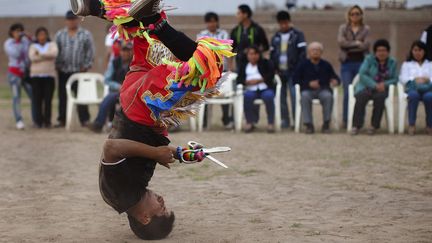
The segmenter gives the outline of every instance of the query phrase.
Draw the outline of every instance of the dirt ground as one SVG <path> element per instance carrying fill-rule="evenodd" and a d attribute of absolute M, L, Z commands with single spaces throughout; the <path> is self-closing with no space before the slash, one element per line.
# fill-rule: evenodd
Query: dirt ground
<path fill-rule="evenodd" d="M 159 167 L 150 185 L 151 189 L 163 195 L 167 204 L 176 214 L 175 228 L 169 238 L 161 242 L 372 242 L 432 242 L 432 137 L 421 134 L 414 137 L 382 134 L 372 137 L 365 135 L 354 137 L 341 133 L 326 135 L 319 134 L 308 136 L 287 131 L 281 134 L 269 135 L 260 131 L 253 134 L 237 134 L 216 129 L 201 134 L 185 132 L 172 134 L 170 138 L 175 145 L 184 144 L 189 140 L 196 140 L 208 145 L 232 146 L 233 152 L 216 156 L 231 167 L 225 170 L 207 161 L 199 165 L 176 165 L 170 170 Z M 39 130 L 29 129 L 23 132 L 14 130 L 9 102 L 0 102 L 0 111 L 0 242 L 140 242 L 129 230 L 126 217 L 115 212 L 102 201 L 98 188 L 98 170 L 100 153 L 106 134 L 96 135 L 81 129 L 71 133 L 60 130 Z M 23 111 L 28 116 L 28 105 Z"/>

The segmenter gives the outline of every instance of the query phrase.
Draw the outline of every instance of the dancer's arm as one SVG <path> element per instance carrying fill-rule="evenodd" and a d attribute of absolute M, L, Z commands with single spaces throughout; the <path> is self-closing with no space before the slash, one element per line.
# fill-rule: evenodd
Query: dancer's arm
<path fill-rule="evenodd" d="M 103 152 L 103 157 L 104 163 L 115 163 L 121 160 L 126 158 L 137 157 L 143 157 L 151 159 L 156 161 L 165 167 L 170 168 L 168 164 L 174 162 L 173 158 L 176 154 L 176 148 L 169 146 L 154 147 L 146 144 L 130 140 L 124 139 L 107 139 L 104 145 Z"/>

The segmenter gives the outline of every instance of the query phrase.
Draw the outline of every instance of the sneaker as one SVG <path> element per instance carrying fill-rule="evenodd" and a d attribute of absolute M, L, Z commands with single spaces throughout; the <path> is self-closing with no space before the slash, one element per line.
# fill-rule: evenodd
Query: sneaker
<path fill-rule="evenodd" d="M 305 124 L 306 128 L 306 129 L 305 133 L 308 134 L 314 134 L 315 132 L 314 126 L 311 124 Z"/>
<path fill-rule="evenodd" d="M 101 133 L 103 128 L 103 126 L 101 126 L 95 123 L 91 123 L 93 124 L 88 124 L 87 127 L 92 131 L 95 133 Z"/>
<path fill-rule="evenodd" d="M 160 4 L 161 0 L 135 0 L 132 4 L 132 5 L 128 11 L 128 14 L 132 17 L 137 20 L 139 20 L 143 18 L 152 16 L 156 14 L 160 11 Z"/>
<path fill-rule="evenodd" d="M 356 127 L 352 127 L 351 134 L 353 136 L 355 136 L 359 134 L 359 131 L 360 129 Z"/>
<path fill-rule="evenodd" d="M 377 134 L 376 133 L 376 131 L 377 129 L 372 127 L 373 128 L 369 128 L 367 131 L 367 134 L 372 136 L 373 135 Z"/>
<path fill-rule="evenodd" d="M 410 136 L 414 136 L 416 131 L 416 127 L 414 126 L 410 126 L 408 129 L 408 133 Z"/>
<path fill-rule="evenodd" d="M 100 16 L 101 14 L 101 5 L 99 1 L 100 0 L 70 0 L 70 3 L 72 11 L 75 15 L 84 17 L 89 15 L 96 16 Z"/>
<path fill-rule="evenodd" d="M 251 133 L 255 130 L 255 126 L 253 125 L 248 124 L 244 130 L 245 133 Z"/>
<path fill-rule="evenodd" d="M 276 133 L 275 132 L 275 128 L 274 125 L 268 125 L 267 132 L 267 133 L 272 134 Z"/>
<path fill-rule="evenodd" d="M 24 130 L 25 129 L 25 125 L 23 121 L 18 121 L 16 124 L 17 131 L 18 130 Z"/>
<path fill-rule="evenodd" d="M 226 130 L 230 130 L 234 129 L 234 123 L 232 122 L 227 123 L 229 124 L 224 125 L 224 129 Z"/>

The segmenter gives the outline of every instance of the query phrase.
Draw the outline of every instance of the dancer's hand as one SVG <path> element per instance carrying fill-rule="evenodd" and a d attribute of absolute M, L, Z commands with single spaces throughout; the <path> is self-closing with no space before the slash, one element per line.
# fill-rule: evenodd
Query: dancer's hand
<path fill-rule="evenodd" d="M 170 146 L 162 146 L 160 147 L 156 147 L 155 152 L 154 159 L 161 165 L 169 169 L 170 169 L 170 163 L 174 163 L 175 161 L 175 153 L 176 149 Z"/>

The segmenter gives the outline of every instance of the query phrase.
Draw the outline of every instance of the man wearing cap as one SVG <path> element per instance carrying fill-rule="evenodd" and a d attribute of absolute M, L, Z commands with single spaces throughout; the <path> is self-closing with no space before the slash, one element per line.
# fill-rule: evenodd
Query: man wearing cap
<path fill-rule="evenodd" d="M 80 19 L 71 11 L 67 11 L 65 19 L 66 27 L 58 31 L 55 38 L 59 49 L 59 54 L 56 61 L 56 68 L 58 72 L 59 86 L 58 84 L 59 110 L 58 123 L 55 127 L 64 127 L 66 120 L 67 94 L 66 93 L 66 84 L 68 80 L 74 73 L 83 72 L 87 72 L 92 66 L 94 55 L 94 48 L 93 37 L 89 31 L 80 27 Z M 85 127 L 90 119 L 90 115 L 88 110 L 88 106 L 80 105 L 77 107 L 81 124 Z M 72 87 L 75 93 L 77 89 L 76 82 Z"/>
<path fill-rule="evenodd" d="M 120 55 L 112 60 L 109 64 L 107 70 L 105 74 L 105 83 L 109 88 L 110 92 L 104 99 L 100 106 L 99 112 L 95 121 L 88 127 L 93 131 L 98 133 L 102 131 L 102 129 L 106 122 L 108 115 L 111 115 L 110 121 L 114 120 L 113 119 L 115 107 L 118 101 L 120 93 L 120 89 L 125 77 L 129 70 L 129 66 L 132 60 L 133 56 L 133 47 L 132 43 L 126 43 L 123 41 L 117 40 L 116 42 L 121 46 Z"/>

